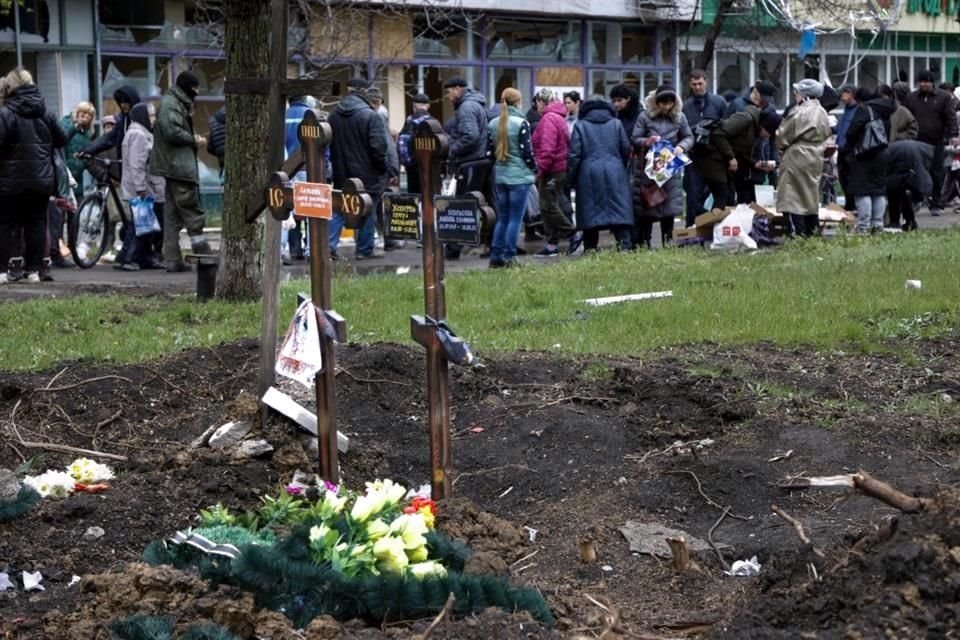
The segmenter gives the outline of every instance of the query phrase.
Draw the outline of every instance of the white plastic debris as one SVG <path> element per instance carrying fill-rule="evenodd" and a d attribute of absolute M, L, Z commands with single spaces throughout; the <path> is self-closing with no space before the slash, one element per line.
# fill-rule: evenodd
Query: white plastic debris
<path fill-rule="evenodd" d="M 922 280 L 916 280 L 908 279 L 905 283 L 905 288 L 910 289 L 922 289 Z"/>
<path fill-rule="evenodd" d="M 76 575 L 73 575 L 70 582 L 68 583 L 67 587 L 71 587 L 80 582 L 81 580 L 80 576 Z"/>
<path fill-rule="evenodd" d="M 411 500 L 417 497 L 425 499 L 430 499 L 432 494 L 432 487 L 428 482 L 415 489 L 411 488 L 407 493 L 404 499 L 407 500 Z"/>
<path fill-rule="evenodd" d="M 405 275 L 409 273 L 411 269 L 409 266 L 399 266 L 401 267 L 397 267 L 396 272 L 397 275 Z"/>
<path fill-rule="evenodd" d="M 673 291 L 661 291 L 659 292 L 654 292 L 597 298 L 583 300 L 584 303 L 591 306 L 603 306 L 622 302 L 666 298 L 673 297 Z"/>
<path fill-rule="evenodd" d="M 600 568 L 605 572 L 609 572 L 613 571 L 613 567 L 610 565 L 604 565 Z"/>
<path fill-rule="evenodd" d="M 43 579 L 43 577 L 39 571 L 31 573 L 23 570 L 22 574 L 22 578 L 25 591 L 43 591 L 46 589 L 40 583 Z"/>
<path fill-rule="evenodd" d="M 532 544 L 536 541 L 536 537 L 538 533 L 538 530 L 527 526 L 522 527 L 528 532 L 529 540 Z"/>
<path fill-rule="evenodd" d="M 15 585 L 10 581 L 9 576 L 6 572 L 0 572 L 0 592 L 15 588 Z"/>
<path fill-rule="evenodd" d="M 752 577 L 760 575 L 761 565 L 755 555 L 749 560 L 739 560 L 734 562 L 731 567 L 730 571 L 723 572 L 728 576 L 741 577 Z"/>

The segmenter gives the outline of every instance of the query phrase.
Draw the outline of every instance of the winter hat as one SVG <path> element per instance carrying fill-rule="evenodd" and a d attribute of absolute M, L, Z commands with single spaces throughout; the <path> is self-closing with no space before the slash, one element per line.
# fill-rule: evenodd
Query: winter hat
<path fill-rule="evenodd" d="M 797 94 L 805 98 L 820 98 L 823 94 L 824 88 L 823 84 L 813 79 L 804 79 L 792 85 Z"/>
<path fill-rule="evenodd" d="M 756 89 L 761 96 L 768 98 L 773 98 L 776 94 L 776 88 L 774 84 L 768 81 L 758 81 L 755 86 Z"/>
<path fill-rule="evenodd" d="M 357 93 L 364 92 L 368 89 L 369 83 L 365 80 L 358 77 L 354 77 L 347 81 L 346 85 L 348 92 L 353 93 Z"/>
<path fill-rule="evenodd" d="M 545 104 L 549 104 L 556 100 L 556 96 L 553 91 L 548 88 L 542 88 L 535 94 L 534 99 L 540 102 Z"/>
<path fill-rule="evenodd" d="M 190 97 L 195 97 L 199 94 L 197 90 L 200 85 L 200 81 L 195 75 L 188 71 L 184 71 L 177 76 L 176 85 L 179 88 Z"/>
<path fill-rule="evenodd" d="M 116 120 L 115 116 L 111 115 L 105 115 L 101 120 L 101 125 L 116 125 Z"/>
<path fill-rule="evenodd" d="M 839 89 L 839 94 L 844 94 L 842 93 L 848 92 L 854 94 L 856 93 L 857 87 L 852 84 L 849 83 L 841 85 Z"/>
<path fill-rule="evenodd" d="M 898 101 L 902 102 L 906 99 L 910 92 L 910 87 L 908 83 L 902 81 L 898 81 L 893 83 L 893 89 Z"/>
<path fill-rule="evenodd" d="M 782 120 L 781 116 L 774 111 L 770 110 L 771 111 L 763 111 L 760 116 L 759 121 L 760 126 L 768 132 L 770 136 L 774 136 Z"/>
<path fill-rule="evenodd" d="M 917 80 L 919 82 L 934 82 L 935 78 L 934 73 L 930 70 L 925 70 L 918 73 Z"/>
<path fill-rule="evenodd" d="M 467 83 L 461 76 L 455 76 L 444 82 L 443 87 L 444 89 L 448 88 L 457 87 L 468 87 Z"/>
<path fill-rule="evenodd" d="M 677 102 L 677 94 L 673 87 L 669 85 L 660 85 L 655 91 L 655 101 L 659 103 L 669 101 Z"/>
<path fill-rule="evenodd" d="M 430 98 L 424 93 L 419 93 L 414 96 L 412 103 L 415 105 L 429 105 L 431 102 Z"/>
<path fill-rule="evenodd" d="M 866 87 L 862 87 L 856 90 L 855 97 L 858 103 L 863 103 L 872 99 L 875 97 L 875 93 Z"/>

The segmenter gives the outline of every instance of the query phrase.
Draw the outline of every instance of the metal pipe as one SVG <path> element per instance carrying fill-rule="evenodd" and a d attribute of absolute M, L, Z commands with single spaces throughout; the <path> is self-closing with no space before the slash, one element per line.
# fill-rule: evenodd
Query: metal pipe
<path fill-rule="evenodd" d="M 14 14 L 14 37 L 16 53 L 17 63 L 18 68 L 22 68 L 23 64 L 22 44 L 20 37 L 21 32 L 20 15 L 20 9 L 19 0 L 14 0 L 11 4 L 11 9 Z"/>
<path fill-rule="evenodd" d="M 99 11 L 98 0 L 93 0 L 93 12 L 94 58 L 94 70 L 96 75 L 96 79 L 94 83 L 94 99 L 96 104 L 97 112 L 102 119 L 104 112 L 102 89 L 102 83 L 103 79 L 101 57 L 100 16 Z M 63 16 L 61 16 L 61 21 L 63 20 Z"/>

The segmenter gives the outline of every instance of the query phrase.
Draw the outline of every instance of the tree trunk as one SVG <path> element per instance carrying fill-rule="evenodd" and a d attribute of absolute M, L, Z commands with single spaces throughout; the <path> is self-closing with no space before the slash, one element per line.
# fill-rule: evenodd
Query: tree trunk
<path fill-rule="evenodd" d="M 261 294 L 262 266 L 262 221 L 251 225 L 245 221 L 245 209 L 249 199 L 266 186 L 269 169 L 266 162 L 264 135 L 268 128 L 268 97 L 264 95 L 228 95 L 226 99 L 227 121 L 226 152 L 226 178 L 222 230 L 221 258 L 216 293 L 218 298 L 235 301 L 257 300 Z M 226 78 L 267 78 L 269 73 L 270 39 L 270 0 L 227 0 L 224 4 L 226 23 L 225 38 Z"/>
<path fill-rule="evenodd" d="M 727 15 L 733 7 L 735 0 L 719 0 L 715 15 L 705 38 L 702 52 L 698 55 L 695 68 L 707 70 L 713 58 L 717 39 L 720 35 Z"/>

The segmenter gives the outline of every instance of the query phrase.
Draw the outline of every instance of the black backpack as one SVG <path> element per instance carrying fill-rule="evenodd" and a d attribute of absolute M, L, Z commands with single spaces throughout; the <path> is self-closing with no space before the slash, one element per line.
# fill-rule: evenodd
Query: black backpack
<path fill-rule="evenodd" d="M 694 140 L 693 151 L 705 151 L 713 148 L 710 139 L 713 132 L 722 125 L 723 120 L 718 118 L 703 118 L 693 127 L 692 132 Z"/>

